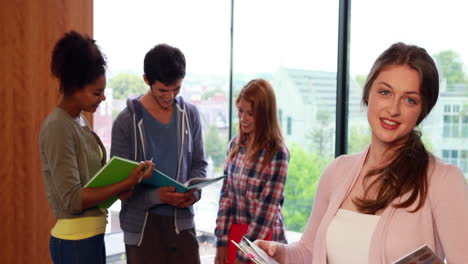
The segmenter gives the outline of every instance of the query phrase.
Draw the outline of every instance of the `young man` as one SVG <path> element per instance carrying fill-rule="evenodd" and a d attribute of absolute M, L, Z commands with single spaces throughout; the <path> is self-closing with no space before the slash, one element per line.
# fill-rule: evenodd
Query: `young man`
<path fill-rule="evenodd" d="M 111 155 L 139 161 L 152 159 L 156 169 L 182 183 L 194 177 L 205 177 L 207 164 L 204 155 L 202 132 L 199 114 L 194 105 L 187 103 L 178 95 L 185 75 L 185 57 L 180 50 L 165 44 L 160 44 L 151 49 L 146 55 L 144 61 L 144 80 L 149 86 L 148 92 L 138 98 L 127 101 L 127 106 L 119 115 L 113 124 L 112 135 Z M 120 222 L 124 235 L 128 263 L 200 263 L 198 248 L 194 226 L 194 213 L 192 205 L 201 198 L 201 191 L 191 191 L 184 194 L 175 192 L 175 187 L 154 188 L 143 184 L 137 184 L 128 200 L 122 202 Z"/>

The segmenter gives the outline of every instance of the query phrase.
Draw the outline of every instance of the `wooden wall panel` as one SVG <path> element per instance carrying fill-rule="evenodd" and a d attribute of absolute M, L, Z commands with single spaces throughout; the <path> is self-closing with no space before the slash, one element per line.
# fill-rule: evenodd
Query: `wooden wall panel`
<path fill-rule="evenodd" d="M 50 263 L 48 243 L 50 229 L 55 221 L 51 213 L 44 193 L 38 145 L 38 136 L 41 124 L 46 115 L 55 107 L 59 98 L 57 82 L 50 75 L 50 59 L 53 46 L 59 37 L 71 29 L 92 35 L 93 21 L 93 0 L 43 0 L 1 1 L 0 5 L 0 136 L 0 177 L 1 181 L 0 200 L 1 223 L 0 228 L 0 258 L 2 263 Z"/>

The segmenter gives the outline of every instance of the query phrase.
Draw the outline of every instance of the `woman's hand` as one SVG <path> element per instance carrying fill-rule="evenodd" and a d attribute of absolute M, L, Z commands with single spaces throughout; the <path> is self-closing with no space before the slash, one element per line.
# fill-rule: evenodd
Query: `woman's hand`
<path fill-rule="evenodd" d="M 262 240 L 257 240 L 253 242 L 269 255 L 273 258 L 278 261 L 278 259 L 276 259 L 280 256 L 277 256 L 278 250 L 277 251 L 277 246 L 274 242 Z"/>
<path fill-rule="evenodd" d="M 150 161 L 146 161 L 140 163 L 137 168 L 134 169 L 125 180 L 110 185 L 99 187 L 87 187 L 83 188 L 82 195 L 82 208 L 84 209 L 93 207 L 97 205 L 101 202 L 113 196 L 118 195 L 120 199 L 125 200 L 131 197 L 134 185 L 138 184 L 141 180 L 146 179 L 150 177 L 154 168 L 154 164 Z"/>
<path fill-rule="evenodd" d="M 141 162 L 137 168 L 136 168 L 130 173 L 129 178 L 132 181 L 133 185 L 134 185 L 141 182 L 141 181 L 146 179 L 150 177 L 152 173 L 154 168 L 154 164 L 150 161 L 144 161 L 146 162 Z"/>
<path fill-rule="evenodd" d="M 215 260 L 215 264 L 222 264 L 229 263 L 228 258 L 228 250 L 227 246 L 220 246 L 222 247 L 217 247 L 216 252 Z"/>

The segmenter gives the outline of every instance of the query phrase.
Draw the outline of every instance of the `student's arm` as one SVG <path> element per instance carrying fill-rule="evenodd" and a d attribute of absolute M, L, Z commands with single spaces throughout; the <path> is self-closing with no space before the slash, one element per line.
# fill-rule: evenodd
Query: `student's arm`
<path fill-rule="evenodd" d="M 223 183 L 220 194 L 219 206 L 217 215 L 216 224 L 215 235 L 217 240 L 216 243 L 217 246 L 228 246 L 228 234 L 230 229 L 232 216 L 230 214 L 231 202 L 233 198 L 232 192 L 230 191 L 232 180 L 229 174 L 223 181 Z"/>
<path fill-rule="evenodd" d="M 224 174 L 229 176 L 224 178 L 222 188 L 221 188 L 219 205 L 216 222 L 215 234 L 216 240 L 216 247 L 217 247 L 215 259 L 215 264 L 220 264 L 227 263 L 228 260 L 227 251 L 229 231 L 231 227 L 232 221 L 231 203 L 234 197 L 231 191 L 230 192 L 232 182 L 231 175 L 228 175 L 227 168 L 228 156 L 225 160 L 224 170 Z"/>
<path fill-rule="evenodd" d="M 43 154 L 47 160 L 52 178 L 51 182 L 54 195 L 58 196 L 63 203 L 62 208 L 72 214 L 79 214 L 85 209 L 93 207 L 116 194 L 131 188 L 138 181 L 140 177 L 148 177 L 148 175 L 144 175 L 140 172 L 143 165 L 141 165 L 131 173 L 130 177 L 116 184 L 98 188 L 82 188 L 86 183 L 81 182 L 81 178 L 79 174 L 77 159 L 77 155 L 85 155 L 85 153 L 76 153 L 74 133 L 63 123 L 58 121 L 50 123 L 48 127 L 44 130 L 45 135 L 41 135 L 41 147 Z M 153 165 L 148 164 L 148 166 L 153 167 Z"/>
<path fill-rule="evenodd" d="M 192 152 L 191 169 L 188 173 L 188 180 L 192 178 L 199 177 L 206 177 L 206 172 L 207 162 L 205 158 L 203 138 L 202 135 L 202 130 L 199 113 L 197 109 L 193 106 L 193 111 L 189 118 L 193 119 L 191 130 L 192 136 L 192 148 L 193 146 Z M 197 202 L 201 197 L 201 190 L 197 190 L 192 194 L 196 197 L 194 202 Z"/>
<path fill-rule="evenodd" d="M 131 160 L 135 160 L 135 149 L 134 151 L 132 140 L 134 140 L 131 135 L 132 131 L 134 128 L 131 116 L 127 108 L 120 113 L 112 125 L 110 157 L 116 156 Z"/>
<path fill-rule="evenodd" d="M 42 159 L 46 161 L 50 172 L 46 180 L 47 188 L 52 195 L 58 198 L 57 200 L 62 201 L 60 205 L 60 209 L 65 211 L 70 214 L 79 214 L 83 211 L 82 202 L 82 186 L 86 183 L 82 183 L 80 178 L 77 160 L 77 156 L 73 132 L 69 126 L 59 121 L 52 121 L 41 131 L 40 140 L 40 146 Z"/>
<path fill-rule="evenodd" d="M 289 154 L 285 147 L 283 150 L 278 152 L 274 155 L 272 160 L 264 169 L 264 171 L 269 171 L 268 179 L 263 187 L 263 190 L 259 197 L 260 203 L 255 212 L 252 220 L 245 235 L 245 237 L 252 241 L 259 239 L 265 239 L 269 232 L 271 232 L 279 209 L 280 204 L 284 196 L 284 189 L 288 170 Z M 239 252 L 237 258 L 246 262 L 245 255 Z"/>
<path fill-rule="evenodd" d="M 235 138 L 230 141 L 228 148 L 226 157 L 224 161 L 224 166 L 223 173 L 228 176 L 223 179 L 223 183 L 220 194 L 219 206 L 217 215 L 215 232 L 216 240 L 216 245 L 217 249 L 215 261 L 216 264 L 221 264 L 227 262 L 227 247 L 229 242 L 228 237 L 232 222 L 232 213 L 231 209 L 233 200 L 233 193 L 229 190 L 231 190 L 232 181 L 231 176 L 228 172 L 229 159 L 229 155 L 236 141 Z"/>
<path fill-rule="evenodd" d="M 447 263 L 468 263 L 468 187 L 463 174 L 460 169 L 453 165 L 449 165 L 445 164 L 437 173 L 442 175 L 434 175 L 429 187 L 430 192 L 428 195 L 431 203 L 436 230 L 442 244 L 443 249 L 445 253 Z"/>

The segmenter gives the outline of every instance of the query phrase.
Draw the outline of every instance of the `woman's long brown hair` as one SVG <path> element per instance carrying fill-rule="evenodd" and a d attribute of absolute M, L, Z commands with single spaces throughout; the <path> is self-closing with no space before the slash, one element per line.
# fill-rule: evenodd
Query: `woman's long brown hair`
<path fill-rule="evenodd" d="M 236 107 L 238 107 L 240 100 L 243 99 L 252 104 L 253 115 L 255 124 L 255 136 L 253 139 L 252 147 L 248 152 L 247 159 L 253 161 L 258 158 L 263 150 L 265 151 L 262 164 L 261 172 L 271 160 L 276 152 L 283 147 L 284 143 L 279 124 L 277 113 L 276 99 L 274 91 L 271 85 L 265 79 L 254 79 L 245 85 L 241 90 L 235 102 Z M 229 155 L 229 159 L 233 159 L 238 152 L 246 137 L 246 135 L 241 128 L 241 124 L 239 121 L 238 130 L 239 135 L 235 145 Z"/>
<path fill-rule="evenodd" d="M 364 196 L 353 200 L 360 210 L 365 213 L 374 214 L 390 205 L 395 199 L 407 193 L 411 193 L 407 199 L 395 205 L 396 208 L 409 208 L 414 202 L 418 201 L 417 207 L 411 212 L 419 210 L 424 204 L 427 196 L 428 186 L 428 170 L 429 164 L 433 157 L 426 149 L 421 140 L 421 133 L 414 128 L 405 142 L 399 143 L 388 150 L 394 152 L 394 156 L 388 164 L 384 164 L 380 167 L 371 170 L 365 175 L 364 182 L 368 180 L 372 177 L 378 177 L 369 186 L 365 186 Z M 439 90 L 439 79 L 436 65 L 425 49 L 413 45 L 409 45 L 402 43 L 396 43 L 381 54 L 374 64 L 370 72 L 365 85 L 362 99 L 364 104 L 368 105 L 369 92 L 374 81 L 384 68 L 391 65 L 406 65 L 419 72 L 420 82 L 420 89 L 422 97 L 422 110 L 417 122 L 417 126 L 427 116 L 437 101 Z M 374 188 L 378 188 L 377 194 L 375 198 L 370 198 L 370 193 Z"/>

